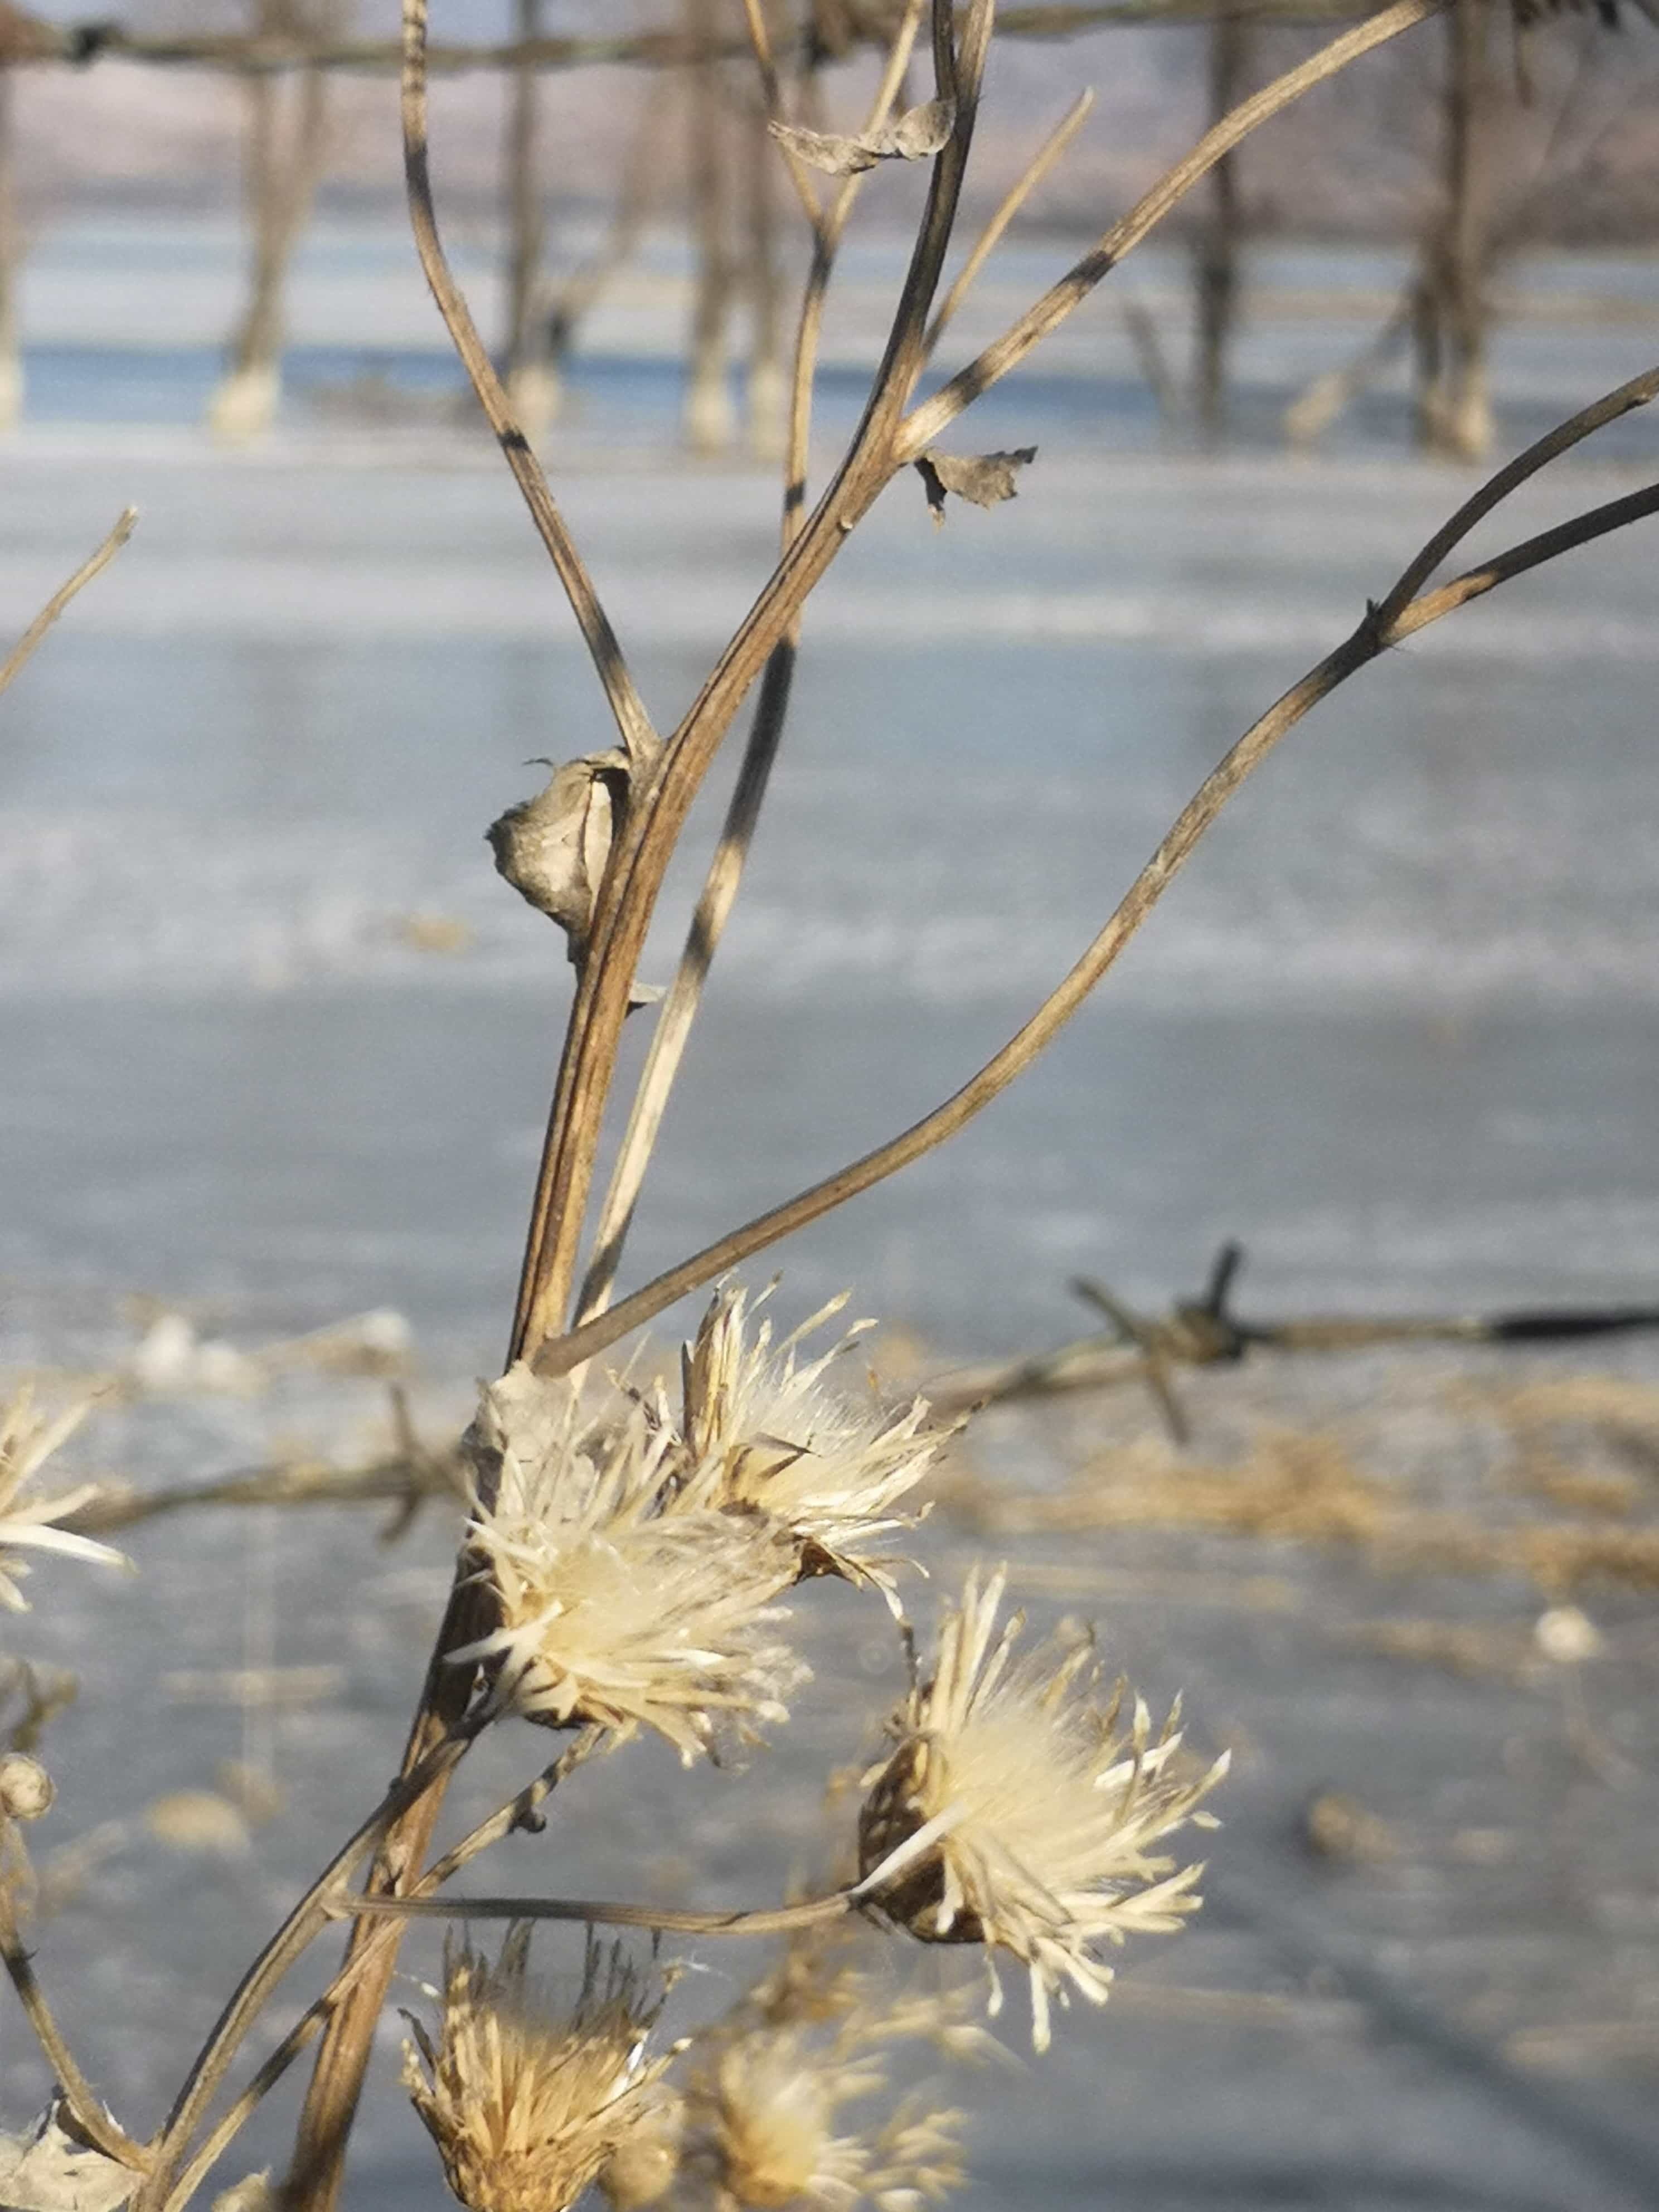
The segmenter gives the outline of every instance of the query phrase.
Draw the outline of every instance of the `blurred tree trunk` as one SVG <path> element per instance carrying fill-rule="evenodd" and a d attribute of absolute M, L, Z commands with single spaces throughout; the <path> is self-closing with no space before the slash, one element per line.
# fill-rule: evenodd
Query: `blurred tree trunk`
<path fill-rule="evenodd" d="M 295 72 L 295 82 L 273 71 L 252 75 L 246 86 L 249 107 L 245 160 L 245 200 L 252 235 L 247 303 L 231 343 L 229 366 L 209 403 L 208 425 L 218 436 L 238 441 L 257 436 L 270 426 L 280 396 L 284 288 L 292 256 L 309 216 L 325 156 L 329 91 L 323 70 L 307 67 Z M 261 0 L 255 28 L 269 37 L 316 37 L 340 24 L 340 12 L 330 8 L 313 15 L 283 0 Z"/>
<path fill-rule="evenodd" d="M 1489 451 L 1492 434 L 1487 363 L 1488 286 L 1492 243 L 1483 139 L 1491 119 L 1494 90 L 1489 50 L 1488 0 L 1455 0 L 1446 16 L 1448 51 L 1443 95 L 1443 180 L 1441 203 L 1424 245 L 1413 317 L 1417 378 L 1418 442 L 1427 451 L 1462 460 L 1479 460 Z"/>
<path fill-rule="evenodd" d="M 685 0 L 684 20 L 688 38 L 699 58 L 690 65 L 688 168 L 694 267 L 694 295 L 684 424 L 686 440 L 696 452 L 719 452 L 731 446 L 735 427 L 726 373 L 727 324 L 732 296 L 732 259 L 726 236 L 725 133 L 719 65 L 711 53 L 719 19 L 718 0 Z"/>
<path fill-rule="evenodd" d="M 623 167 L 615 207 L 607 234 L 596 251 L 567 276 L 545 308 L 544 340 L 549 372 L 558 388 L 581 324 L 615 275 L 631 259 L 647 221 L 654 208 L 663 168 L 664 147 L 676 90 L 670 71 L 653 71 Z"/>
<path fill-rule="evenodd" d="M 0 66 L 0 429 L 12 428 L 21 417 L 25 393 L 17 307 L 17 280 L 21 255 L 21 235 L 16 198 L 14 116 L 14 82 L 10 68 Z"/>
<path fill-rule="evenodd" d="M 1213 439 L 1224 430 L 1227 410 L 1230 358 L 1238 314 L 1243 221 L 1237 152 L 1225 154 L 1212 169 L 1194 256 L 1196 413 L 1203 433 Z M 1249 25 L 1237 15 L 1223 14 L 1210 24 L 1207 35 L 1209 122 L 1212 124 L 1224 117 L 1244 95 L 1252 41 Z"/>
<path fill-rule="evenodd" d="M 543 272 L 546 238 L 539 157 L 540 73 L 526 62 L 519 64 L 511 83 L 505 138 L 504 197 L 508 238 L 507 278 L 507 330 L 503 352 L 504 381 L 520 427 L 532 438 L 556 417 L 562 397 L 551 348 Z M 516 0 L 516 38 L 522 43 L 539 37 L 542 30 L 541 0 Z"/>
<path fill-rule="evenodd" d="M 762 459 L 777 459 L 782 454 L 785 436 L 784 303 L 779 255 L 777 186 L 779 162 L 765 114 L 757 104 L 744 112 L 747 221 L 745 284 L 750 306 L 751 328 L 746 392 L 748 432 L 751 449 Z"/>

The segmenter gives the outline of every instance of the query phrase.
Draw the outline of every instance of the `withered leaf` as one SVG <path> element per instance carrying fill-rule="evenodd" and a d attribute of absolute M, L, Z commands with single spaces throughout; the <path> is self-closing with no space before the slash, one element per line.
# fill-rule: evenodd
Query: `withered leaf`
<path fill-rule="evenodd" d="M 866 172 L 885 159 L 916 160 L 937 154 L 948 142 L 955 124 L 955 102 L 950 100 L 934 100 L 909 109 L 895 122 L 877 131 L 858 135 L 825 134 L 773 121 L 769 129 L 779 143 L 811 167 L 836 177 Z"/>
<path fill-rule="evenodd" d="M 0 2212 L 114 2212 L 131 2195 L 141 2177 L 65 2130 L 59 2118 L 60 2107 L 54 2104 L 26 2136 L 0 2136 Z"/>
<path fill-rule="evenodd" d="M 487 830 L 498 871 L 526 899 L 567 931 L 572 962 L 580 961 L 628 784 L 626 757 L 615 750 L 574 761 L 557 768 L 541 793 L 506 811 Z"/>
<path fill-rule="evenodd" d="M 933 447 L 922 452 L 915 463 L 923 479 L 928 505 L 936 526 L 944 524 L 947 493 L 987 507 L 1017 496 L 1017 471 L 1034 460 L 1038 448 L 1031 447 L 975 456 L 951 454 Z"/>

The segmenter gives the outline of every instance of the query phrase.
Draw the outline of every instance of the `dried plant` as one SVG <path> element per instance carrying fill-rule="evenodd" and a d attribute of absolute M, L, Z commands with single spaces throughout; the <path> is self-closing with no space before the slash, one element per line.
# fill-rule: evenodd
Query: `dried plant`
<path fill-rule="evenodd" d="M 17 1550 L 31 1549 L 122 1568 L 131 1564 L 112 1547 L 56 1525 L 86 1506 L 96 1497 L 96 1485 L 82 1485 L 54 1498 L 24 1500 L 21 1494 L 36 1473 L 81 1423 L 88 1409 L 85 1403 L 76 1405 L 51 1422 L 34 1414 L 30 1390 L 25 1386 L 0 1413 L 0 1607 L 18 1612 L 28 1608 L 19 1585 L 29 1571 L 27 1564 L 13 1556 Z"/>
<path fill-rule="evenodd" d="M 784 1532 L 757 1517 L 721 1512 L 672 1479 L 671 1435 L 635 1407 L 610 1425 L 585 1424 L 575 1390 L 516 1366 L 485 1393 L 474 1452 L 479 1476 L 466 1538 L 495 1626 L 447 1657 L 459 1668 L 485 1662 L 499 1707 L 560 1726 L 597 1724 L 623 1736 L 647 1727 L 675 1745 L 687 1762 L 712 1745 L 721 1723 L 751 1742 L 762 1722 L 787 1719 L 784 1698 L 799 1675 L 799 1663 L 774 1632 L 781 1617 L 773 1601 L 797 1578 L 797 1553 Z"/>
<path fill-rule="evenodd" d="M 962 2014 L 858 1979 L 830 1940 L 853 1928 L 1007 1954 L 1027 1971 L 1039 2049 L 1056 2002 L 1107 1996 L 1106 1949 L 1179 1926 L 1196 1906 L 1196 1869 L 1167 1849 L 1221 1777 L 1136 1701 L 1097 1702 L 1089 1645 L 1017 1650 L 1018 1620 L 997 1627 L 1004 1578 L 975 1573 L 941 1618 L 936 1659 L 889 1721 L 889 1748 L 864 1785 L 855 1879 L 779 1909 L 724 1913 L 560 1898 L 455 1899 L 446 1885 L 514 1830 L 535 1825 L 584 1764 L 651 1731 L 690 1758 L 778 1721 L 799 1668 L 778 1602 L 790 1589 L 836 1577 L 897 1601 L 890 1543 L 916 1516 L 915 1490 L 939 1443 L 921 1405 L 857 1403 L 798 1331 L 775 1345 L 734 1280 L 719 1289 L 671 1392 L 593 1378 L 590 1363 L 669 1306 L 944 1142 L 1027 1068 L 1108 971 L 1237 787 L 1310 709 L 1390 647 L 1514 577 L 1659 510 L 1659 486 L 1608 501 L 1436 586 L 1438 570 L 1509 495 L 1595 430 L 1659 394 L 1659 370 L 1634 379 L 1535 443 L 1468 498 L 1331 653 L 1255 722 L 1205 781 L 1072 971 L 987 1065 L 915 1125 L 613 1303 L 623 1253 L 677 1070 L 742 873 L 785 724 L 800 629 L 812 592 L 887 485 L 916 468 L 937 514 L 950 495 L 995 505 L 1035 454 L 953 453 L 940 441 L 981 394 L 1014 369 L 1249 135 L 1309 90 L 1436 13 L 1437 0 L 1394 0 L 1230 111 L 1003 334 L 921 399 L 921 375 L 1012 211 L 1077 128 L 1081 106 L 1049 137 L 942 296 L 994 26 L 993 0 L 902 0 L 871 108 L 852 131 L 826 133 L 761 0 L 744 5 L 763 104 L 812 243 L 790 390 L 779 562 L 673 732 L 653 726 L 617 635 L 447 266 L 434 209 L 426 143 L 426 0 L 404 0 L 402 125 L 414 238 L 435 300 L 572 608 L 617 728 L 615 747 L 556 765 L 544 793 L 504 815 L 494 837 L 506 873 L 561 927 L 576 973 L 502 1377 L 487 1389 L 465 1450 L 469 1521 L 398 1777 L 254 1956 L 154 2135 L 140 2142 L 112 2120 L 76 2067 L 18 1936 L 9 1881 L 0 1881 L 0 1950 L 62 2098 L 36 2136 L 94 2162 L 87 2200 L 183 2212 L 271 2088 L 313 2044 L 318 2052 L 283 2194 L 290 2212 L 330 2212 L 404 1922 L 417 1916 L 516 1922 L 496 1959 L 452 1946 L 436 2027 L 416 2027 L 409 2087 L 457 2195 L 478 2212 L 565 2206 L 596 2179 L 621 2209 L 701 2191 L 714 2204 L 904 2207 L 943 2192 L 958 2171 L 953 2122 L 929 2102 L 885 2104 L 888 2050 L 907 2035 L 960 2051 Z M 806 483 L 817 348 L 836 252 L 860 188 L 899 161 L 927 163 L 927 203 L 862 419 L 815 502 Z M 603 1191 L 597 1170 L 643 942 L 694 800 L 750 691 L 757 703 L 734 794 Z M 645 2055 L 663 1984 L 590 1932 L 605 1923 L 706 1936 L 813 1935 L 682 2050 Z M 446 1785 L 481 1733 L 513 1713 L 570 1733 L 560 1753 L 447 1852 L 429 1855 Z M 335 1977 L 228 2099 L 222 2089 L 290 1969 L 341 1918 L 351 1935 Z M 529 1922 L 587 1923 L 586 1971 L 574 2006 L 557 2008 L 528 1980 Z M 0 1545 L 88 1553 L 62 1498 L 0 1522 Z M 51 1785 L 17 1771 L 3 1825 L 9 1860 L 24 1866 L 18 1819 Z M 42 1449 L 19 1413 L 8 1426 L 7 1509 Z M 932 77 L 922 100 L 898 112 L 918 45 Z M 228 2193 L 236 2203 L 269 2201 L 258 2175 Z"/>
<path fill-rule="evenodd" d="M 647 2096 L 667 2062 L 645 2054 L 666 1992 L 659 1976 L 631 1961 L 622 1946 L 589 1940 L 580 1988 L 574 2006 L 564 2010 L 529 1977 L 530 1928 L 509 1928 L 495 1965 L 464 1944 L 447 1948 L 436 2042 L 416 2017 L 408 2015 L 413 2041 L 405 2045 L 404 2087 L 436 2146 L 455 2197 L 475 2212 L 565 2212 L 606 2164 L 618 2157 L 651 2109 Z"/>
<path fill-rule="evenodd" d="M 1172 1933 L 1197 1906 L 1198 1864 L 1182 1867 L 1156 1847 L 1188 1823 L 1214 1825 L 1200 1803 L 1227 1771 L 1226 1754 L 1206 1768 L 1182 1760 L 1178 1706 L 1156 1735 L 1145 1703 L 1134 1699 L 1127 1728 L 1119 1729 L 1127 1691 L 1121 1682 L 1103 1711 L 1088 1698 L 1097 1666 L 1090 1645 L 1013 1657 L 1023 1622 L 1017 1614 L 996 1634 L 1006 1575 L 975 1576 L 941 1626 L 935 1672 L 910 1693 L 889 1726 L 895 1749 L 869 1777 L 860 1825 L 861 1872 L 886 1913 L 922 1941 L 983 1945 L 998 2005 L 994 1952 L 1006 1950 L 1029 1970 L 1036 2048 L 1050 2043 L 1050 1998 L 1065 2002 L 1072 1987 L 1095 2004 L 1105 2002 L 1112 1976 L 1095 1954 L 1101 1945 L 1120 1946 L 1128 1933 Z"/>

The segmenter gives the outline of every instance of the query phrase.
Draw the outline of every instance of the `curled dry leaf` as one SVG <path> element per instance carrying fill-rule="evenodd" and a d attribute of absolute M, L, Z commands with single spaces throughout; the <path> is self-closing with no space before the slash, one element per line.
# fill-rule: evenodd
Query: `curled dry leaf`
<path fill-rule="evenodd" d="M 930 510 L 936 526 L 944 524 L 945 495 L 951 494 L 987 508 L 1017 496 L 1017 471 L 1035 459 L 1037 448 L 1031 447 L 975 456 L 951 454 L 932 447 L 921 453 L 915 465 L 922 477 Z"/>
<path fill-rule="evenodd" d="M 112 2212 L 130 2197 L 140 2177 L 135 2172 L 81 2142 L 64 2127 L 59 2118 L 61 2107 L 54 2103 L 27 2133 L 15 2137 L 0 2133 L 0 2212 Z"/>
<path fill-rule="evenodd" d="M 566 930 L 573 963 L 582 959 L 598 892 L 610 854 L 618 815 L 628 796 L 628 763 L 623 753 L 614 750 L 558 766 L 541 793 L 504 811 L 487 831 L 498 872 L 530 902 Z"/>
<path fill-rule="evenodd" d="M 937 155 L 949 141 L 955 125 L 955 102 L 949 100 L 934 100 L 911 108 L 889 126 L 859 135 L 827 134 L 775 122 L 769 125 L 772 134 L 785 149 L 811 167 L 833 176 L 847 176 L 866 171 L 885 160 L 916 160 Z"/>

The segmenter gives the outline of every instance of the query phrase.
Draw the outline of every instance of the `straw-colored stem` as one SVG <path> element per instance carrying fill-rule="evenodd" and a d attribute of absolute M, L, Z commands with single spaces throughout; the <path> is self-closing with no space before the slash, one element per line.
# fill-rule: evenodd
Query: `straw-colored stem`
<path fill-rule="evenodd" d="M 1398 586 L 1367 611 L 1352 635 L 1294 685 L 1244 733 L 1182 811 L 1106 925 L 1061 983 L 1014 1036 L 951 1097 L 899 1135 L 662 1274 L 599 1318 L 540 1348 L 533 1364 L 545 1375 L 565 1373 L 726 1270 L 871 1188 L 945 1141 L 983 1110 L 1054 1039 L 1121 954 L 1233 793 L 1284 737 L 1346 679 L 1395 644 L 1506 580 L 1659 510 L 1659 486 L 1632 492 L 1527 540 L 1396 611 Z M 1659 377 L 1637 379 L 1552 433 L 1499 474 L 1510 489 L 1597 424 L 1659 395 Z M 1405 579 L 1419 574 L 1443 532 L 1407 567 Z"/>
<path fill-rule="evenodd" d="M 762 679 L 754 721 L 720 837 L 706 876 L 673 983 L 659 1014 L 595 1231 L 593 1251 L 575 1312 L 578 1322 L 604 1311 L 613 1288 L 623 1249 L 714 954 L 735 902 L 786 722 L 799 642 L 799 622 L 772 651 Z M 862 179 L 847 179 L 828 211 L 813 211 L 813 258 L 797 331 L 785 462 L 781 546 L 787 555 L 802 526 L 813 392 L 823 306 L 833 264 Z M 902 80 L 926 0 L 910 0 L 892 44 L 865 127 L 873 132 L 886 121 Z M 769 102 L 776 102 L 776 78 L 759 46 L 763 31 L 756 39 Z M 745 1 L 757 13 L 757 0 Z"/>
<path fill-rule="evenodd" d="M 1525 482 L 1594 432 L 1659 396 L 1659 366 L 1655 366 L 1601 398 L 1553 428 L 1489 477 L 1425 544 L 1377 607 L 1377 619 L 1386 623 L 1395 620 L 1474 528 Z"/>
<path fill-rule="evenodd" d="M 954 134 L 933 161 L 927 202 L 886 347 L 861 422 L 834 481 L 658 762 L 607 868 L 567 1036 L 538 1180 L 511 1346 L 517 1358 L 563 1328 L 605 1107 L 635 974 L 659 891 L 692 802 L 744 698 L 851 531 L 894 473 L 893 441 L 906 398 L 921 364 L 921 341 L 959 200 L 989 34 L 991 0 L 972 0 L 957 52 L 949 0 L 933 0 L 934 75 L 939 96 L 954 100 Z"/>
<path fill-rule="evenodd" d="M 728 647 L 658 765 L 648 795 L 608 872 L 556 1092 L 515 1315 L 512 1355 L 537 1356 L 562 1328 L 603 1109 L 631 984 L 660 884 L 692 800 L 741 701 L 844 543 L 889 480 L 985 386 L 1021 359 L 1202 177 L 1216 159 L 1314 85 L 1433 12 L 1440 0 L 1401 0 L 1382 16 L 1340 39 L 1243 104 L 1168 174 L 1097 249 L 986 355 L 902 422 L 898 416 L 921 365 L 925 327 L 959 193 L 983 59 L 989 10 L 977 8 L 965 21 L 960 56 L 951 55 L 948 11 L 934 6 L 935 79 L 942 94 L 955 88 L 957 131 L 936 161 L 928 204 L 888 347 L 858 435 L 828 490 Z"/>
<path fill-rule="evenodd" d="M 908 462 L 926 449 L 982 392 L 1006 375 L 1061 323 L 1103 277 L 1152 231 L 1217 162 L 1263 124 L 1370 51 L 1399 36 L 1439 10 L 1445 0 L 1396 0 L 1396 3 L 1336 40 L 1247 100 L 1204 136 L 1115 227 L 1022 317 L 971 362 L 907 417 L 898 442 L 902 459 Z"/>
<path fill-rule="evenodd" d="M 376 1927 L 351 1954 L 332 1982 L 282 2039 L 207 2136 L 175 2184 L 165 2212 L 180 2212 L 259 2105 L 373 1966 L 396 1950 L 398 1931 L 394 1923 Z M 606 1732 L 589 1727 L 536 1778 L 471 1831 L 425 1872 L 409 1893 L 416 1898 L 429 1896 L 480 1853 L 505 1837 L 536 1811 L 559 1784 L 599 1747 Z"/>
<path fill-rule="evenodd" d="M 1086 88 L 1013 184 L 990 218 L 946 293 L 927 331 L 924 349 L 929 359 L 975 279 L 1023 205 L 1061 159 L 1091 111 L 1096 96 L 1092 88 Z"/>
<path fill-rule="evenodd" d="M 180 2161 L 240 2046 L 279 1983 L 329 1921 L 328 1901 L 422 1795 L 453 1771 L 477 1731 L 477 1723 L 447 1735 L 421 1764 L 394 1784 L 381 1802 L 301 1897 L 244 1976 L 194 2063 L 153 2146 L 154 2165 L 133 2202 L 132 2212 L 160 2212 L 167 2202 Z"/>
<path fill-rule="evenodd" d="M 425 46 L 427 0 L 404 0 L 401 108 L 408 203 L 415 242 L 429 287 L 457 351 L 566 593 L 605 693 L 629 758 L 641 769 L 657 750 L 659 741 L 616 636 L 545 477 L 514 412 L 443 252 L 432 199 L 428 171 Z"/>
<path fill-rule="evenodd" d="M 70 602 L 109 564 L 130 538 L 138 519 L 137 508 L 125 507 L 100 545 L 47 601 L 23 634 L 0 669 L 0 694 L 10 685 Z"/>
<path fill-rule="evenodd" d="M 64 2104 L 86 2140 L 107 2157 L 141 2173 L 149 2168 L 151 2154 L 114 2123 L 78 2066 L 64 2038 L 34 1972 L 30 1956 L 22 1942 L 7 1881 L 0 1876 L 0 1955 L 33 2033 L 52 2069 Z"/>
<path fill-rule="evenodd" d="M 860 1901 L 855 1891 L 844 1891 L 791 1906 L 722 1912 L 635 1905 L 608 1900 L 508 1897 L 447 1899 L 399 1897 L 372 1899 L 342 1895 L 335 1906 L 339 1914 L 364 1912 L 392 1919 L 540 1920 L 639 1928 L 679 1935 L 759 1936 L 792 1932 L 843 1917 Z"/>

